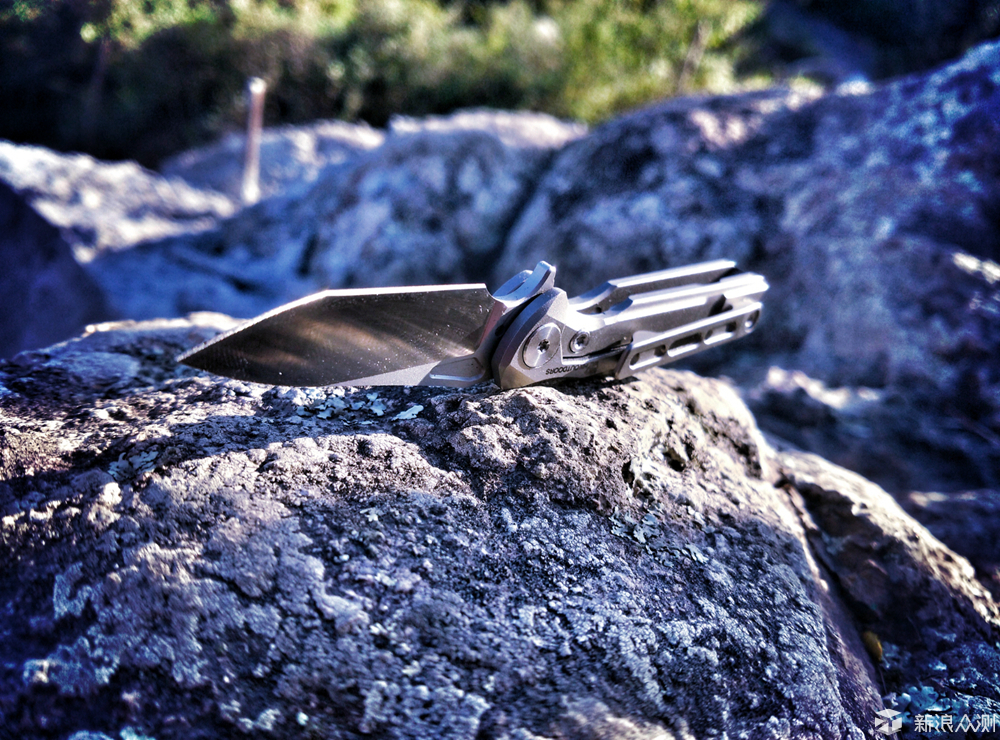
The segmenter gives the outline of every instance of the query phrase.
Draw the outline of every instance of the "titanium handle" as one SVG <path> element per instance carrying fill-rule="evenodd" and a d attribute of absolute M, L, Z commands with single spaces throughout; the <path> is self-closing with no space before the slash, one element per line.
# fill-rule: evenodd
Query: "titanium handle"
<path fill-rule="evenodd" d="M 736 263 L 730 260 L 715 260 L 707 262 L 679 267 L 622 278 L 613 279 L 569 301 L 571 308 L 583 314 L 605 313 L 635 294 L 651 293 L 692 284 L 704 284 L 713 283 L 728 275 L 736 273 Z"/>
<path fill-rule="evenodd" d="M 752 331 L 759 320 L 762 309 L 762 303 L 754 302 L 740 309 L 735 309 L 630 343 L 622 354 L 614 373 L 617 380 L 628 377 L 644 369 L 668 363 L 689 355 L 741 338 Z"/>
<path fill-rule="evenodd" d="M 633 293 L 602 311 L 588 310 L 609 303 L 616 287 L 610 282 L 588 294 L 589 299 L 568 299 L 564 291 L 552 287 L 531 299 L 514 319 L 496 347 L 491 364 L 495 381 L 503 388 L 520 387 L 556 378 L 607 375 L 623 378 L 649 367 L 664 364 L 746 335 L 756 326 L 762 308 L 760 300 L 768 286 L 763 276 L 747 273 L 718 277 L 723 261 L 692 267 L 690 273 L 716 277 L 710 284 L 688 282 L 679 286 Z M 644 284 L 661 287 L 655 278 Z M 643 276 L 637 276 L 635 285 L 641 285 Z"/>

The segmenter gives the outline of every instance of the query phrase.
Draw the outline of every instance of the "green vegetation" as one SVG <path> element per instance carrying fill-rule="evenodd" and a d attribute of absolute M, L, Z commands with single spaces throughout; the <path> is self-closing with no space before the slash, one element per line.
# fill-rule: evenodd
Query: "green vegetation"
<path fill-rule="evenodd" d="M 0 0 L 0 105 L 7 111 L 0 118 L 0 137 L 92 152 L 103 157 L 136 157 L 148 163 L 240 124 L 243 114 L 242 89 L 249 75 L 261 76 L 269 82 L 268 123 L 336 117 L 382 125 L 395 113 L 422 115 L 475 106 L 531 109 L 593 122 L 642 103 L 681 92 L 731 89 L 739 47 L 731 40 L 757 16 L 761 3 L 751 0 L 163 0 Z"/>
<path fill-rule="evenodd" d="M 825 85 L 858 75 L 876 79 L 924 69 L 953 58 L 975 43 L 1000 35 L 1000 0 L 710 0 L 0 0 L 0 137 L 89 152 L 105 158 L 133 157 L 147 164 L 243 125 L 243 88 L 250 75 L 268 80 L 267 124 L 334 118 L 384 125 L 393 114 L 426 115 L 477 106 L 541 111 L 594 123 L 629 108 L 678 93 L 717 92 L 805 74 Z"/>

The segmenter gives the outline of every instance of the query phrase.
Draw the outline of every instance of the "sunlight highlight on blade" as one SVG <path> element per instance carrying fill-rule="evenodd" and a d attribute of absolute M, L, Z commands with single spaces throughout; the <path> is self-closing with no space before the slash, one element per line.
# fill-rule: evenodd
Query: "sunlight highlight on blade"
<path fill-rule="evenodd" d="M 430 368 L 440 362 L 474 353 L 495 301 L 483 284 L 390 289 L 340 290 L 323 292 L 283 306 L 209 341 L 178 358 L 182 363 L 214 373 L 246 381 L 280 385 L 315 386 L 371 383 L 373 378 L 388 376 L 394 384 L 421 384 Z"/>

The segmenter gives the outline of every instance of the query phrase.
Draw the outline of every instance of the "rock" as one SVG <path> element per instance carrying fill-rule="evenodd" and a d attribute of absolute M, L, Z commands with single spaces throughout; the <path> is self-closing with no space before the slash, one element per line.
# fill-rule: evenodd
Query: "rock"
<path fill-rule="evenodd" d="M 990 685 L 1000 673 L 1000 646 L 995 637 L 999 604 L 974 578 L 974 569 L 969 561 L 950 550 L 909 517 L 874 484 L 808 453 L 786 452 L 778 456 L 781 472 L 799 498 L 799 509 L 818 560 L 833 573 L 871 649 L 881 654 L 886 685 L 907 686 L 906 690 L 890 690 L 886 706 L 914 717 L 930 710 L 959 718 L 991 717 L 1000 710 L 1000 695 L 995 684 L 981 692 L 983 677 Z M 963 663 L 964 671 L 953 677 L 948 666 Z"/>
<path fill-rule="evenodd" d="M 770 366 L 801 372 L 831 388 L 866 386 L 883 394 L 881 418 L 872 418 L 871 437 L 884 439 L 894 460 L 882 482 L 894 490 L 953 490 L 1000 486 L 1000 265 L 1000 234 L 995 213 L 1000 187 L 993 137 L 1000 103 L 1000 44 L 985 44 L 940 71 L 875 87 L 860 85 L 817 98 L 775 90 L 721 97 L 669 101 L 608 123 L 560 151 L 512 229 L 493 280 L 543 258 L 562 266 L 562 285 L 574 293 L 606 278 L 723 256 L 766 275 L 771 283 L 764 324 L 748 341 L 703 358 L 696 368 L 729 374 L 749 390 L 763 381 Z M 866 471 L 881 467 L 871 459 Z"/>
<path fill-rule="evenodd" d="M 325 167 L 340 164 L 383 143 L 384 132 L 362 125 L 353 125 L 331 119 L 304 126 L 286 126 L 264 129 L 261 138 L 260 165 L 260 189 L 262 198 L 271 197 L 290 187 L 303 187 L 316 179 Z M 163 162 L 158 169 L 166 177 L 178 177 L 194 187 L 223 193 L 235 202 L 240 201 L 245 148 L 245 135 L 233 133 L 226 136 L 218 143 L 184 152 Z"/>
<path fill-rule="evenodd" d="M 472 129 L 447 132 L 430 131 L 390 137 L 382 148 L 341 178 L 323 183 L 309 195 L 317 210 L 316 231 L 302 267 L 326 286 L 403 285 L 486 280 L 502 246 L 503 235 L 528 194 L 531 184 L 547 161 L 550 151 L 543 148 L 515 148 L 506 146 L 493 134 Z"/>
<path fill-rule="evenodd" d="M 580 129 L 547 117 L 479 111 L 418 122 L 400 119 L 382 146 L 324 170 L 306 192 L 286 192 L 244 210 L 211 233 L 168 240 L 120 253 L 106 254 L 88 266 L 122 315 L 138 318 L 182 315 L 193 310 L 214 310 L 249 317 L 322 288 L 486 281 L 503 243 L 503 237 L 551 155 L 551 147 L 581 134 Z"/>
<path fill-rule="evenodd" d="M 945 481 L 956 487 L 964 476 L 975 477 L 977 472 L 964 469 L 970 458 L 967 435 L 940 426 L 941 419 L 907 398 L 906 388 L 874 388 L 855 386 L 832 388 L 800 371 L 788 371 L 772 365 L 763 381 L 747 390 L 744 397 L 762 428 L 801 449 L 812 451 L 829 460 L 872 479 L 896 492 L 909 492 L 913 487 Z M 922 445 L 912 446 L 913 438 L 923 436 Z"/>
<path fill-rule="evenodd" d="M 0 275 L 0 357 L 11 357 L 23 350 L 36 348 L 75 336 L 89 323 L 109 318 L 109 313 L 99 289 L 75 261 L 70 248 L 56 229 L 37 213 L 25 199 L 0 180 L 0 249 L 4 262 Z"/>
<path fill-rule="evenodd" d="M 968 558 L 976 568 L 980 577 L 996 599 L 1000 599 L 1000 490 L 978 490 L 951 493 L 925 492 L 910 492 L 901 502 L 906 510 L 925 525 L 935 536 L 956 552 Z"/>
<path fill-rule="evenodd" d="M 342 163 L 327 166 L 308 187 L 290 188 L 199 233 L 176 220 L 177 235 L 121 251 L 105 250 L 85 266 L 119 315 L 135 318 L 169 317 L 209 309 L 247 318 L 322 288 L 482 281 L 494 287 L 543 258 L 559 265 L 558 284 L 578 293 L 612 277 L 721 257 L 766 274 L 771 284 L 763 325 L 749 339 L 691 359 L 689 369 L 735 378 L 764 430 L 860 472 L 894 493 L 1000 489 L 1000 241 L 996 205 L 1000 196 L 994 141 L 1000 45 L 984 44 L 947 68 L 875 87 L 857 80 L 829 94 L 780 89 L 668 101 L 611 122 L 587 135 L 578 127 L 535 115 L 470 111 L 443 118 L 397 119 L 381 145 L 363 152 L 344 145 Z M 373 142 L 377 132 L 347 128 L 329 140 Z M 289 169 L 309 178 L 321 165 L 318 153 Z M 296 138 L 286 131 L 277 138 L 287 149 Z M 311 143 L 323 138 L 318 130 L 302 134 Z"/>
<path fill-rule="evenodd" d="M 437 738 L 868 737 L 884 680 L 894 705 L 912 710 L 945 685 L 955 706 L 996 711 L 1000 692 L 997 605 L 979 585 L 968 562 L 933 538 L 874 484 L 811 455 L 773 449 L 761 436 L 733 387 L 686 372 L 653 371 L 626 383 L 596 381 L 504 391 L 478 388 L 281 389 L 210 378 L 174 364 L 175 353 L 233 324 L 223 316 L 201 315 L 188 320 L 103 325 L 75 340 L 0 365 L 0 515 L 4 639 L 0 640 L 0 719 L 20 737 L 134 733 L 163 740 L 247 733 L 278 736 Z M 884 653 L 880 680 L 858 634 L 862 627 L 877 635 Z"/>
<path fill-rule="evenodd" d="M 342 164 L 364 152 L 382 146 L 387 134 L 412 134 L 420 132 L 452 133 L 462 131 L 480 131 L 496 136 L 505 146 L 519 148 L 556 148 L 585 134 L 585 125 L 564 122 L 547 115 L 527 112 L 515 112 L 484 110 L 462 110 L 451 115 L 420 118 L 397 116 L 390 120 L 388 133 L 362 124 L 351 124 L 334 120 L 326 120 L 306 125 L 269 128 L 262 131 L 260 184 L 262 197 L 273 197 L 291 187 L 301 190 L 316 179 L 325 167 Z M 184 152 L 163 162 L 159 169 L 163 176 L 180 178 L 195 187 L 224 193 L 236 202 L 240 197 L 246 136 L 235 133 L 228 135 L 218 143 Z"/>
<path fill-rule="evenodd" d="M 223 195 L 192 188 L 178 178 L 164 178 L 131 162 L 104 163 L 86 155 L 69 155 L 53 152 L 40 147 L 19 145 L 0 140 L 0 179 L 27 198 L 34 208 L 52 224 L 60 229 L 78 261 L 85 264 L 103 252 L 125 249 L 144 241 L 162 238 L 168 235 L 203 231 L 216 225 L 220 219 L 233 213 L 236 205 Z"/>
<path fill-rule="evenodd" d="M 500 140 L 505 146 L 522 149 L 558 149 L 569 142 L 585 136 L 588 130 L 585 124 L 564 121 L 545 114 L 526 111 L 515 112 L 487 109 L 470 109 L 456 112 L 446 116 L 431 116 L 420 118 L 397 116 L 390 120 L 390 132 L 397 134 L 427 132 L 448 133 L 462 131 L 479 131 L 491 134 Z"/>

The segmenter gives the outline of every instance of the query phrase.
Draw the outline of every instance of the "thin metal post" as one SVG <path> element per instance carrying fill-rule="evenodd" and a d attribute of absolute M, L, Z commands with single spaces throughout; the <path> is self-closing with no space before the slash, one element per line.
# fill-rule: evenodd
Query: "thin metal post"
<path fill-rule="evenodd" d="M 260 151 L 266 81 L 261 78 L 252 76 L 247 83 L 248 110 L 247 133 L 246 137 L 244 167 L 241 190 L 241 197 L 244 204 L 248 205 L 256 202 L 260 197 L 259 175 L 260 171 Z"/>

